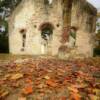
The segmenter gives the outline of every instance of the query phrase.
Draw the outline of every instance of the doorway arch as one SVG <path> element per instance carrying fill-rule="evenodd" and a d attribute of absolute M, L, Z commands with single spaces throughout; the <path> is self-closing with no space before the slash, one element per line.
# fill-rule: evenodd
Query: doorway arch
<path fill-rule="evenodd" d="M 53 47 L 51 47 L 52 43 L 51 44 L 53 36 L 53 32 L 54 26 L 50 23 L 42 23 L 44 24 L 40 25 L 41 37 L 41 53 L 44 54 L 51 54 L 52 52 L 51 48 Z"/>

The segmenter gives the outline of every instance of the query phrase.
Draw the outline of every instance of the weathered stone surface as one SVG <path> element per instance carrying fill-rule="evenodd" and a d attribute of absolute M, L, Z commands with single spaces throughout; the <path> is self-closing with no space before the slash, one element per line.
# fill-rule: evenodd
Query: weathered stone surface
<path fill-rule="evenodd" d="M 76 52 L 79 54 L 82 54 L 88 56 L 92 56 L 93 52 L 93 34 L 95 30 L 96 14 L 96 9 L 91 5 L 84 0 L 73 0 L 72 4 L 70 0 L 63 1 L 62 3 L 62 0 L 54 0 L 50 3 L 44 2 L 44 0 L 22 0 L 22 1 L 15 10 L 11 16 L 9 22 L 9 41 L 10 53 L 15 54 L 25 54 L 36 55 L 57 55 L 59 52 L 59 48 L 63 45 L 67 46 L 72 43 L 73 47 L 70 48 L 78 47 L 76 48 Z M 74 45 L 73 44 L 75 43 L 71 41 L 69 37 L 70 30 L 67 32 L 63 32 L 65 27 L 73 27 L 77 28 L 76 35 L 76 41 L 75 45 Z M 47 37 L 45 33 L 44 36 L 47 39 L 44 39 L 41 35 L 42 32 L 41 27 L 45 29 L 48 27 L 49 27 L 50 30 L 48 31 L 52 31 L 52 35 L 51 32 Z M 69 3 L 65 6 L 65 2 Z M 61 41 L 62 39 L 66 41 L 62 42 Z M 44 25 L 45 23 L 47 26 L 43 27 Z M 68 52 L 64 52 L 67 54 L 68 54 Z M 49 26 L 52 26 L 52 28 L 50 27 Z M 64 7 L 68 6 L 67 7 L 67 8 Z M 89 9 L 84 9 L 87 8 Z M 48 23 L 49 25 L 46 24 Z M 66 40 L 67 38 L 67 42 Z"/>

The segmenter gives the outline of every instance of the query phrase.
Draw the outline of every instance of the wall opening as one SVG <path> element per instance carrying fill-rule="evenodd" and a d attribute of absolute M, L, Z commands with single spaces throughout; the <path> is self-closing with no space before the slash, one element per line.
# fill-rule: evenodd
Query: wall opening
<path fill-rule="evenodd" d="M 69 41 L 69 45 L 70 47 L 74 47 L 76 44 L 76 40 L 77 28 L 73 26 L 70 28 Z"/>
<path fill-rule="evenodd" d="M 26 37 L 26 30 L 25 29 L 21 29 L 20 32 L 22 36 L 22 47 L 21 51 L 24 51 L 25 47 Z"/>
<path fill-rule="evenodd" d="M 54 28 L 52 24 L 49 23 L 45 23 L 40 26 L 41 34 L 41 53 L 44 54 L 51 54 L 51 43 L 53 36 L 53 30 Z"/>
<path fill-rule="evenodd" d="M 44 2 L 46 5 L 51 4 L 52 4 L 53 0 L 44 0 Z"/>

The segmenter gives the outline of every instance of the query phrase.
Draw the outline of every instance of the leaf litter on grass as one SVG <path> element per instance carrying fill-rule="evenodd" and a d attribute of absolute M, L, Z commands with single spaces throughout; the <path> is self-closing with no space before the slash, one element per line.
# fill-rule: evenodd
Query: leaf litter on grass
<path fill-rule="evenodd" d="M 97 61 L 100 61 L 96 58 L 82 59 L 84 60 L 79 59 L 75 60 L 68 60 L 70 61 L 55 59 L 42 58 L 38 58 L 36 59 L 30 59 L 18 61 L 8 61 L 8 63 L 3 63 L 3 67 L 0 67 L 0 95 L 0 100 L 14 100 L 12 97 L 14 96 L 15 100 L 100 100 L 100 75 L 97 74 L 100 74 L 100 62 Z M 0 66 L 2 65 L 1 61 L 0 63 Z"/>

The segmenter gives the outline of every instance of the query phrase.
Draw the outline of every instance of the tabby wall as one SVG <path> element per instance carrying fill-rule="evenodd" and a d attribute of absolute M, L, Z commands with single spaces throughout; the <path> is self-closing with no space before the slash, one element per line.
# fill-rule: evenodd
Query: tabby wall
<path fill-rule="evenodd" d="M 94 41 L 93 37 L 95 32 L 96 24 L 96 7 L 95 9 L 92 5 L 85 1 L 81 0 L 76 0 L 78 1 L 73 1 L 72 11 L 71 20 L 71 26 L 73 26 L 77 28 L 78 29 L 76 33 L 76 44 L 77 52 L 81 54 L 83 54 L 87 56 L 91 56 L 93 55 Z"/>
<path fill-rule="evenodd" d="M 62 0 L 53 0 L 53 1 L 50 5 L 47 1 L 49 0 L 22 0 L 22 1 L 15 10 L 12 14 L 9 21 L 9 43 L 10 53 L 15 54 L 28 54 L 39 55 L 43 54 L 50 55 L 56 55 L 59 53 L 59 49 L 62 45 L 63 46 L 67 47 L 68 41 L 65 43 L 61 43 L 63 31 L 64 31 L 64 27 L 66 27 L 66 25 L 71 25 L 69 26 L 77 28 L 76 37 L 76 42 L 75 46 L 71 47 L 76 49 L 76 53 L 83 54 L 86 56 L 92 56 L 93 54 L 93 47 L 94 47 L 93 43 L 94 43 L 93 39 L 93 35 L 95 31 L 96 21 L 96 9 L 91 5 L 84 0 L 73 0 L 72 4 L 72 8 L 68 9 L 69 5 L 71 8 L 71 4 L 67 4 L 68 7 L 65 9 L 63 8 L 67 6 L 64 3 L 65 0 L 62 3 Z M 53 27 L 52 30 L 53 32 L 52 37 L 53 38 L 49 40 L 51 41 L 47 41 L 47 45 L 49 45 L 45 47 L 45 43 L 43 44 L 44 41 L 43 40 L 41 36 L 42 30 L 41 32 L 41 27 L 43 27 L 47 23 Z M 26 35 L 25 37 L 23 34 L 23 33 Z M 66 35 L 65 33 L 65 36 L 68 36 L 68 34 Z M 71 14 L 71 18 L 70 15 L 70 13 Z M 66 33 L 68 31 L 67 29 Z M 68 52 L 65 53 L 68 54 Z M 68 2 L 71 3 L 67 0 Z M 22 38 L 24 37 L 25 39 Z M 68 18 L 67 16 L 68 14 Z"/>
<path fill-rule="evenodd" d="M 9 39 L 10 53 L 15 54 L 32 54 L 36 55 L 45 54 L 45 50 L 44 53 L 41 49 L 41 43 L 42 41 L 41 36 L 41 32 L 40 28 L 42 24 L 47 23 L 49 23 L 54 27 L 53 32 L 53 36 L 51 43 L 49 43 L 48 50 L 48 54 L 52 55 L 56 55 L 58 52 L 58 48 L 60 47 L 61 43 L 60 43 L 62 31 L 63 22 L 62 21 L 62 9 L 61 0 L 54 0 L 52 4 L 48 5 L 44 4 L 43 0 L 22 0 L 22 1 L 15 10 L 12 15 L 9 22 Z M 23 46 L 23 41 L 21 31 L 23 28 L 26 32 L 25 35 L 26 33 L 25 47 L 23 51 L 22 48 L 23 50 L 22 44 Z"/>

